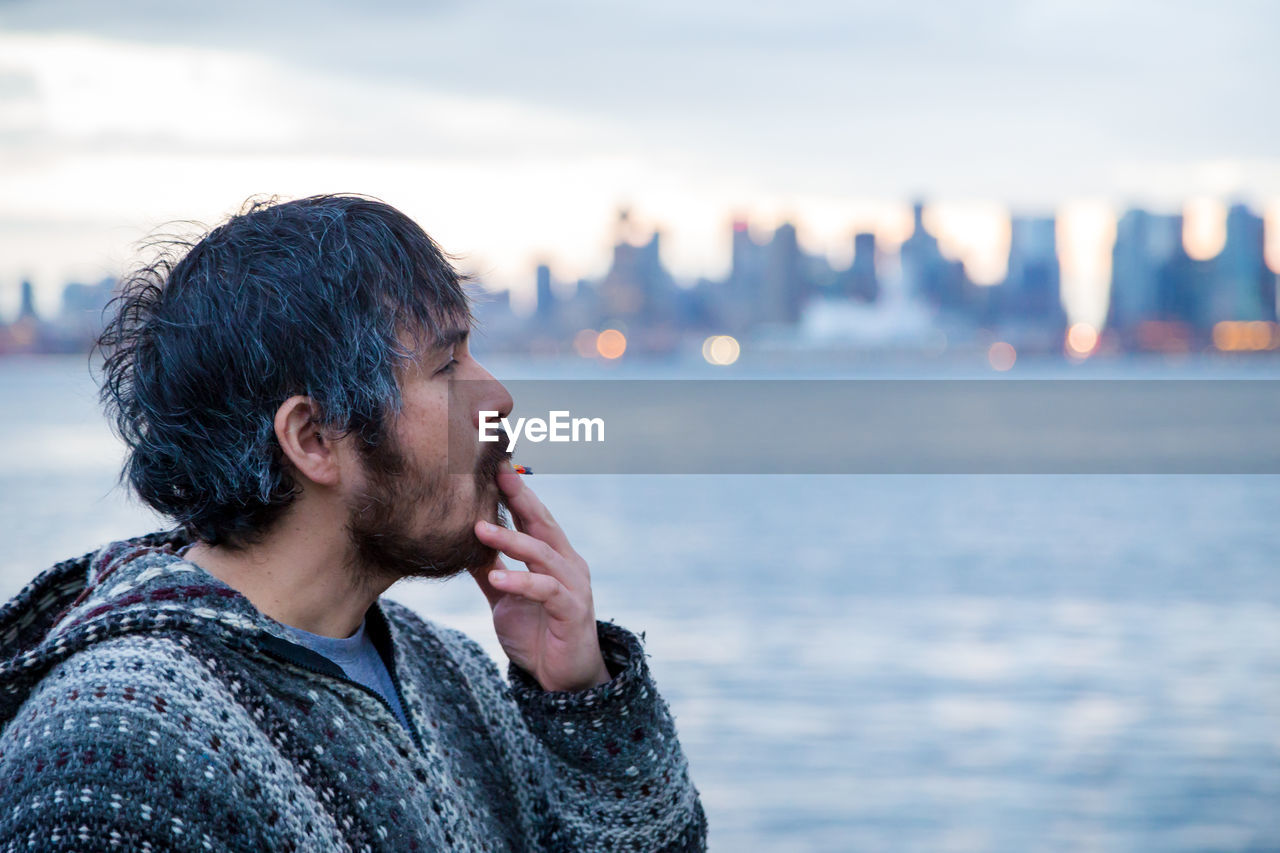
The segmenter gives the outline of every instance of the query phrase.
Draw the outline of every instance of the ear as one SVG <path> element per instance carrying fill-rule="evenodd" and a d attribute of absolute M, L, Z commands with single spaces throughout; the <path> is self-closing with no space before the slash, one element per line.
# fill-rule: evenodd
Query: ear
<path fill-rule="evenodd" d="M 277 409 L 274 421 L 275 434 L 285 456 L 300 474 L 317 484 L 335 486 L 343 479 L 344 448 L 334 438 L 332 432 L 318 423 L 319 409 L 311 398 L 304 396 L 292 396 Z"/>

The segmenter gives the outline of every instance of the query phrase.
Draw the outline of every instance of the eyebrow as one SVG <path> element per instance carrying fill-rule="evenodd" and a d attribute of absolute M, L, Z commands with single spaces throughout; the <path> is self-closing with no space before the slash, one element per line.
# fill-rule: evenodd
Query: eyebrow
<path fill-rule="evenodd" d="M 468 338 L 470 330 L 464 327 L 453 327 L 437 335 L 431 350 L 436 351 L 446 349 L 451 349 L 455 346 L 463 342 Z"/>

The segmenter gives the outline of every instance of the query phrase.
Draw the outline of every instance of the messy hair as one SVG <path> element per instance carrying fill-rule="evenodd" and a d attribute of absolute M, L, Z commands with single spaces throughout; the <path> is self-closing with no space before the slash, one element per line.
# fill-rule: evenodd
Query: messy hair
<path fill-rule="evenodd" d="M 120 477 L 152 509 L 175 520 L 194 539 L 239 550 L 260 540 L 300 492 L 275 435 L 274 420 L 279 406 L 292 395 L 306 395 L 316 404 L 320 425 L 337 437 L 355 433 L 362 453 L 380 446 L 403 404 L 398 381 L 410 362 L 451 327 L 469 327 L 473 319 L 463 277 L 432 239 L 403 213 L 377 199 L 347 194 L 315 196 L 287 202 L 252 199 L 234 216 L 197 239 L 161 237 L 149 243 L 153 259 L 124 279 L 108 308 L 109 319 L 93 351 L 103 356 L 100 400 L 128 452 Z"/>

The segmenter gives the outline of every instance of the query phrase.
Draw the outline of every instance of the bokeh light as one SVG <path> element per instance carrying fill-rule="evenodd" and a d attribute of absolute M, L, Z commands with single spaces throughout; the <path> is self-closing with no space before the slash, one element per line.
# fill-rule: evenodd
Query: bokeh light
<path fill-rule="evenodd" d="M 596 343 L 597 352 L 603 357 L 611 360 L 619 358 L 624 354 L 627 346 L 627 340 L 624 334 L 616 329 L 606 329 L 597 336 Z"/>
<path fill-rule="evenodd" d="M 739 342 L 733 337 L 728 335 L 715 335 L 705 339 L 702 346 L 702 356 L 708 363 L 719 366 L 731 365 L 738 360 L 741 350 Z"/>
<path fill-rule="evenodd" d="M 1010 370 L 1016 361 L 1017 354 L 1015 348 L 1009 342 L 999 341 L 992 344 L 988 350 L 988 360 L 992 368 L 1002 372 Z"/>
<path fill-rule="evenodd" d="M 573 346 L 576 353 L 583 358 L 590 358 L 596 356 L 598 353 L 597 343 L 599 334 L 595 329 L 583 329 L 576 334 L 573 341 Z"/>
<path fill-rule="evenodd" d="M 1242 351 L 1260 351 L 1280 348 L 1280 324 L 1263 321 L 1224 321 L 1215 324 L 1212 331 L 1214 347 L 1221 351 L 1235 352 Z"/>
<path fill-rule="evenodd" d="M 1087 357 L 1094 352 L 1099 341 L 1099 335 L 1097 329 L 1090 324 L 1081 322 L 1071 325 L 1067 333 L 1066 340 L 1067 354 L 1072 357 L 1082 359 Z"/>

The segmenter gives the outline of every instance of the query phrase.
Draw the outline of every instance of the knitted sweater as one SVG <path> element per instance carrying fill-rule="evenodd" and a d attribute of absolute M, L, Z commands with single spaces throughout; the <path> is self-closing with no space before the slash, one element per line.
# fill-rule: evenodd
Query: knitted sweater
<path fill-rule="evenodd" d="M 269 631 L 267 619 L 245 597 L 174 552 L 189 541 L 172 531 L 133 538 L 51 567 L 0 609 L 0 851 L 36 850 L 327 851 L 637 851 L 705 849 L 706 821 L 667 707 L 654 688 L 639 640 L 620 627 L 600 622 L 598 635 L 613 680 L 583 692 L 547 692 L 514 664 L 505 684 L 492 660 L 467 636 L 425 620 L 384 597 L 368 609 L 367 628 L 389 668 L 412 730 L 402 727 L 381 695 L 347 678 L 338 665 Z"/>

